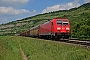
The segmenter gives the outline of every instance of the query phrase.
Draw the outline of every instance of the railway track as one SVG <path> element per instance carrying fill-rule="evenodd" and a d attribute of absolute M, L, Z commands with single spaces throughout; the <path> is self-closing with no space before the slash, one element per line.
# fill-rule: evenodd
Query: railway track
<path fill-rule="evenodd" d="M 83 45 L 87 47 L 87 46 L 90 47 L 90 40 L 79 40 L 79 39 L 60 39 L 60 40 L 57 40 L 57 42 L 66 42 L 66 43 L 79 44 L 79 45 Z M 56 40 L 52 40 L 52 41 L 56 41 Z M 46 39 L 43 39 L 46 40 Z M 51 41 L 51 40 L 50 41 Z"/>
<path fill-rule="evenodd" d="M 70 43 L 82 45 L 86 47 L 89 47 L 90 49 L 90 40 L 84 40 L 72 39 L 62 39 L 58 41 L 63 42 Z"/>

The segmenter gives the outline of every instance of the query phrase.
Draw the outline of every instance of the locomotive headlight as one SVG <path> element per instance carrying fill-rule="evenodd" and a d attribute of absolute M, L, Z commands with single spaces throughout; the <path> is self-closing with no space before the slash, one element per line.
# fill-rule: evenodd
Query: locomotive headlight
<path fill-rule="evenodd" d="M 57 30 L 60 30 L 62 28 L 57 28 Z"/>
<path fill-rule="evenodd" d="M 66 28 L 66 30 L 69 30 L 69 28 Z"/>

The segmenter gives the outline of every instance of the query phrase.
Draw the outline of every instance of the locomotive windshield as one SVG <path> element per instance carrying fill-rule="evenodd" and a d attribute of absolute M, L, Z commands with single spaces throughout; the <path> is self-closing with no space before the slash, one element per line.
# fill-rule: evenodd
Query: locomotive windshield
<path fill-rule="evenodd" d="M 62 20 L 57 20 L 57 25 L 68 25 L 68 21 L 66 20 L 64 20 L 60 21 Z"/>
<path fill-rule="evenodd" d="M 62 25 L 62 21 L 57 21 L 58 26 L 59 25 Z"/>
<path fill-rule="evenodd" d="M 68 25 L 68 22 L 63 22 L 63 25 Z"/>

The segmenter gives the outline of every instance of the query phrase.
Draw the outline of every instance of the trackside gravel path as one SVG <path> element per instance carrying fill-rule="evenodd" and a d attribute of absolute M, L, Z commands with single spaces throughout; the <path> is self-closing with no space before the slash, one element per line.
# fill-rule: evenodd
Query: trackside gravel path
<path fill-rule="evenodd" d="M 20 49 L 23 59 L 24 60 L 28 60 L 28 59 L 24 53 L 18 40 L 17 41 L 19 45 Z"/>

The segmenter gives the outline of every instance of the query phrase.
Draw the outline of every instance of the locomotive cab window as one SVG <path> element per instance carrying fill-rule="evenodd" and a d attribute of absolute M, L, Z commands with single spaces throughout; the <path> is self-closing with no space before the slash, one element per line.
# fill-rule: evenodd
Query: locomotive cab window
<path fill-rule="evenodd" d="M 68 25 L 68 22 L 63 22 L 63 25 Z"/>
<path fill-rule="evenodd" d="M 57 25 L 68 25 L 68 21 L 66 20 L 61 20 L 63 21 L 57 20 Z"/>
<path fill-rule="evenodd" d="M 62 25 L 62 21 L 57 21 L 57 25 Z"/>
<path fill-rule="evenodd" d="M 68 21 L 66 20 L 61 21 L 63 22 L 63 25 L 68 25 Z"/>

